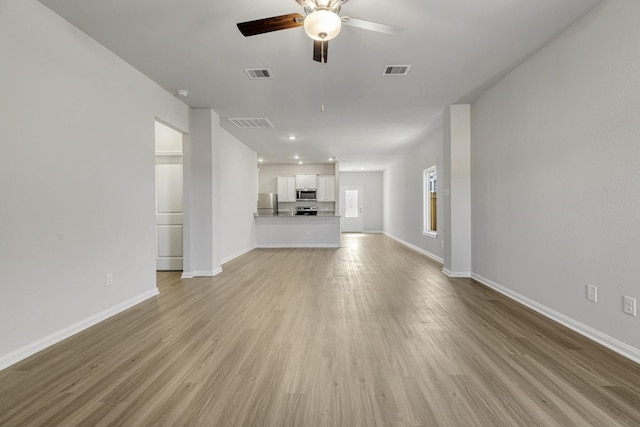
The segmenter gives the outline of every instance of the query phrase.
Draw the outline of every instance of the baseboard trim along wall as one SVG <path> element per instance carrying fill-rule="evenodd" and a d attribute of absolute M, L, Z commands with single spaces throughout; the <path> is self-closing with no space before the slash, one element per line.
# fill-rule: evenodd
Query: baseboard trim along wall
<path fill-rule="evenodd" d="M 469 272 L 457 272 L 449 270 L 450 269 L 443 268 L 442 271 L 444 274 L 451 278 L 471 278 L 473 273 Z"/>
<path fill-rule="evenodd" d="M 567 316 L 494 282 L 477 274 L 474 273 L 470 276 L 475 280 L 515 301 L 524 305 L 550 319 L 567 327 L 591 340 L 596 342 L 625 357 L 637 363 L 640 363 L 640 350 L 579 322 Z"/>
<path fill-rule="evenodd" d="M 182 279 L 188 279 L 196 277 L 213 277 L 223 272 L 222 268 L 220 267 L 215 270 L 211 271 L 199 271 L 187 272 L 183 272 L 181 276 Z"/>
<path fill-rule="evenodd" d="M 256 246 L 253 246 L 240 251 L 234 254 L 224 258 L 221 260 L 221 264 L 224 264 L 232 260 L 249 252 L 256 248 Z"/>
<path fill-rule="evenodd" d="M 158 288 L 153 289 L 94 315 L 77 323 L 20 348 L 6 355 L 0 357 L 0 370 L 4 369 L 16 363 L 65 339 L 82 331 L 146 300 L 158 295 Z"/>
<path fill-rule="evenodd" d="M 383 234 L 389 237 L 407 247 L 441 264 L 445 263 L 444 262 L 443 258 L 435 255 L 423 249 L 405 241 L 401 239 L 386 232 L 383 232 Z"/>

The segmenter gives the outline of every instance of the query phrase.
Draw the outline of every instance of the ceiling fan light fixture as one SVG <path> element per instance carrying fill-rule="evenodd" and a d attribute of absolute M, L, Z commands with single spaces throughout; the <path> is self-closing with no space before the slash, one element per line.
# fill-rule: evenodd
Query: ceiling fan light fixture
<path fill-rule="evenodd" d="M 305 17 L 304 22 L 304 28 L 306 33 L 311 39 L 319 41 L 328 41 L 333 39 L 340 33 L 342 21 L 338 14 L 328 9 L 317 9 Z"/>

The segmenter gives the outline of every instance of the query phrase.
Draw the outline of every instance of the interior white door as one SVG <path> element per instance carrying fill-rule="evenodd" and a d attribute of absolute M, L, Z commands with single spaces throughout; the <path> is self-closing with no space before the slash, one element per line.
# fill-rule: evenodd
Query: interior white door
<path fill-rule="evenodd" d="M 173 270 L 183 270 L 183 173 L 182 156 L 170 155 L 157 155 L 156 160 L 156 214 L 157 236 L 157 248 L 156 269 L 160 271 Z"/>
<path fill-rule="evenodd" d="M 360 186 L 341 186 L 340 191 L 341 229 L 341 232 L 363 232 L 363 188 Z"/>

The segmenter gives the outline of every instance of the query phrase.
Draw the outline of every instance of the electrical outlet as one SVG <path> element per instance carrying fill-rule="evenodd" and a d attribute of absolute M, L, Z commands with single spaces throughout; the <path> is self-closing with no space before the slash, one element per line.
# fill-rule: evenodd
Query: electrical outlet
<path fill-rule="evenodd" d="M 597 301 L 597 287 L 592 285 L 587 285 L 587 299 L 592 302 L 596 303 Z"/>
<path fill-rule="evenodd" d="M 111 273 L 107 273 L 105 276 L 105 282 L 106 286 L 112 286 L 113 282 L 113 274 Z"/>
<path fill-rule="evenodd" d="M 636 316 L 636 299 L 631 297 L 625 296 L 624 295 L 623 302 L 623 312 L 632 316 Z"/>

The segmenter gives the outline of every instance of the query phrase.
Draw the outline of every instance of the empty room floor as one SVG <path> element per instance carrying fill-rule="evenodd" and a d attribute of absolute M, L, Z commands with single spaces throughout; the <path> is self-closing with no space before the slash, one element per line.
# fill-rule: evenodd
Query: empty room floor
<path fill-rule="evenodd" d="M 76 425 L 150 426 L 154 425 L 377 426 L 640 426 L 640 366 L 545 318 L 470 279 L 449 279 L 441 273 L 442 266 L 383 235 L 343 234 L 341 249 L 256 249 L 224 265 L 224 273 L 212 278 L 180 279 L 179 273 L 158 273 L 159 295 L 0 372 L 0 426 Z"/>

